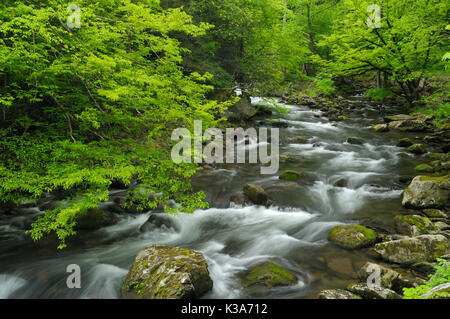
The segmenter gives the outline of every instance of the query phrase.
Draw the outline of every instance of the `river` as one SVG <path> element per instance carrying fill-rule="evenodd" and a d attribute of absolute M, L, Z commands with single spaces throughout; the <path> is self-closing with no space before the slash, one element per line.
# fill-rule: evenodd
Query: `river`
<path fill-rule="evenodd" d="M 328 231 L 335 225 L 356 223 L 386 230 L 392 229 L 394 213 L 401 209 L 401 192 L 406 186 L 399 181 L 400 175 L 411 174 L 419 159 L 395 146 L 400 136 L 393 132 L 377 133 L 370 129 L 371 124 L 382 119 L 384 110 L 357 96 L 348 99 L 359 111 L 352 114 L 351 119 L 341 122 L 330 122 L 320 111 L 297 105 L 283 105 L 290 111 L 285 114 L 276 114 L 265 122 L 284 121 L 288 127 L 280 129 L 280 154 L 283 159 L 278 174 L 261 176 L 258 164 L 238 164 L 200 170 L 193 181 L 194 187 L 206 189 L 207 197 L 214 207 L 188 215 L 168 216 L 178 229 L 164 228 L 144 233 L 138 229 L 148 219 L 150 212 L 137 215 L 121 214 L 118 224 L 83 234 L 73 240 L 69 248 L 59 251 L 55 250 L 55 238 L 49 238 L 37 244 L 24 235 L 20 225 L 41 212 L 35 207 L 28 208 L 25 215 L 17 215 L 0 220 L 0 298 L 119 298 L 121 284 L 137 253 L 146 246 L 156 243 L 196 249 L 205 255 L 214 284 L 213 290 L 204 298 L 312 298 L 322 289 L 343 288 L 356 279 L 356 271 L 367 261 L 373 258 L 368 249 L 349 251 L 336 247 L 327 241 Z M 248 269 L 265 261 L 272 261 L 286 267 L 298 276 L 298 285 L 262 291 L 247 291 L 239 284 L 239 280 Z M 239 206 L 229 203 L 229 196 L 241 192 L 245 183 L 261 184 L 275 204 L 268 208 L 260 206 Z M 66 285 L 66 266 L 77 263 L 81 268 L 81 289 L 68 289 Z M 285 182 L 278 179 L 279 172 L 290 169 L 311 174 L 315 179 L 311 182 Z M 348 144 L 347 137 L 356 137 L 363 141 L 362 145 Z M 332 186 L 343 178 L 346 182 L 345 187 Z M 306 143 L 295 143 L 298 136 L 307 139 Z M 254 98 L 253 103 L 261 103 L 262 99 Z"/>

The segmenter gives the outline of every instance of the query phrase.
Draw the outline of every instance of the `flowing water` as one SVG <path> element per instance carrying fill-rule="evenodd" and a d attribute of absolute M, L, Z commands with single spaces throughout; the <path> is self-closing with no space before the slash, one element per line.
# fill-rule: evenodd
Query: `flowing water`
<path fill-rule="evenodd" d="M 55 238 L 50 237 L 39 243 L 32 243 L 23 232 L 23 224 L 42 212 L 31 206 L 26 213 L 0 220 L 0 298 L 119 298 L 121 284 L 137 253 L 146 246 L 157 243 L 196 249 L 205 255 L 214 284 L 213 290 L 204 298 L 306 298 L 315 296 L 322 288 L 342 288 L 356 279 L 356 272 L 371 256 L 367 250 L 349 251 L 334 246 L 327 241 L 328 232 L 334 225 L 356 223 L 387 230 L 391 229 L 394 212 L 401 209 L 401 193 L 405 185 L 399 182 L 399 175 L 411 173 L 418 161 L 417 157 L 403 153 L 404 149 L 393 146 L 399 138 L 395 133 L 374 133 L 369 126 L 383 116 L 383 107 L 369 104 L 359 97 L 353 97 L 350 101 L 360 111 L 344 122 L 330 122 L 317 111 L 304 106 L 284 105 L 290 111 L 286 114 L 278 114 L 265 122 L 284 121 L 289 127 L 280 129 L 280 153 L 282 157 L 279 173 L 287 169 L 310 173 L 315 179 L 310 182 L 285 182 L 278 179 L 278 174 L 261 176 L 258 164 L 235 164 L 201 170 L 192 182 L 197 189 L 205 189 L 212 208 L 198 211 L 190 215 L 167 216 L 176 225 L 176 229 L 163 227 L 147 233 L 139 230 L 151 213 L 134 214 L 122 214 L 118 224 L 94 231 L 84 232 L 71 241 L 70 247 L 62 251 L 55 251 Z M 251 291 L 243 289 L 240 280 L 251 267 L 267 261 L 278 263 L 296 274 L 299 280 L 297 285 L 269 290 Z M 239 206 L 229 203 L 230 196 L 241 192 L 245 182 L 262 185 L 274 203 L 268 208 L 260 206 Z M 78 264 L 81 268 L 81 289 L 68 289 L 66 267 L 71 264 Z M 347 137 L 357 137 L 365 141 L 361 146 L 346 143 Z M 298 135 L 307 138 L 307 143 L 292 143 Z M 346 179 L 345 187 L 332 186 L 341 179 Z M 256 103 L 261 103 L 262 99 L 252 99 Z"/>

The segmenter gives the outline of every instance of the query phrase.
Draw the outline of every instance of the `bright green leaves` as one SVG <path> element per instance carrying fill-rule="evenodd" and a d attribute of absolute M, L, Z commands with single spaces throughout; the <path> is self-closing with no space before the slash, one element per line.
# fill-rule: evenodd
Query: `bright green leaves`
<path fill-rule="evenodd" d="M 30 234 L 36 240 L 49 233 L 55 232 L 64 248 L 66 237 L 74 234 L 75 217 L 108 200 L 108 190 L 113 180 L 129 185 L 133 179 L 145 187 L 145 191 L 131 191 L 127 202 L 141 209 L 150 209 L 158 206 L 191 212 L 197 207 L 205 207 L 202 193 L 192 193 L 190 178 L 198 168 L 193 165 L 176 165 L 170 160 L 171 131 L 178 127 L 191 125 L 194 119 L 200 119 L 208 126 L 214 126 L 218 121 L 215 115 L 227 105 L 204 99 L 212 87 L 204 83 L 210 80 L 211 74 L 186 74 L 180 66 L 182 49 L 171 33 L 186 34 L 191 37 L 202 35 L 212 26 L 204 23 L 193 24 L 191 17 L 181 9 L 162 10 L 156 0 L 139 1 L 121 0 L 78 1 L 82 27 L 70 29 L 67 24 L 67 1 L 46 1 L 16 1 L 7 5 L 0 4 L 0 136 L 0 201 L 20 201 L 36 199 L 46 193 L 56 192 L 63 199 L 55 210 L 45 212 L 34 224 Z M 180 205 L 174 208 L 167 205 L 171 199 Z"/>

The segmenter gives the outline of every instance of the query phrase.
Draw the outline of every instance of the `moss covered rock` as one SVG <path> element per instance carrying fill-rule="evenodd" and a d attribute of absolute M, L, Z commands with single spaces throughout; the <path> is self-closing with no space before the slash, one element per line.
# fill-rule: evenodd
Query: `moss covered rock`
<path fill-rule="evenodd" d="M 254 203 L 258 205 L 266 205 L 268 201 L 268 197 L 266 193 L 263 188 L 257 185 L 253 184 L 245 184 L 243 188 L 243 191 L 246 196 Z"/>
<path fill-rule="evenodd" d="M 296 171 L 290 170 L 285 170 L 279 177 L 279 179 L 291 181 L 295 181 L 299 179 L 300 177 L 300 173 Z"/>
<path fill-rule="evenodd" d="M 365 263 L 358 272 L 358 277 L 362 282 L 366 282 L 371 280 L 370 276 L 379 271 L 380 279 L 379 285 L 384 288 L 390 289 L 398 293 L 402 293 L 403 288 L 407 288 L 414 287 L 414 283 L 398 272 L 389 268 L 370 262 Z"/>
<path fill-rule="evenodd" d="M 249 287 L 258 286 L 262 286 L 269 289 L 273 287 L 282 286 L 295 285 L 298 281 L 297 277 L 292 273 L 287 270 L 283 267 L 271 262 L 268 262 L 261 265 L 254 267 L 250 271 L 243 281 L 244 286 Z"/>
<path fill-rule="evenodd" d="M 416 176 L 405 190 L 403 193 L 403 198 L 402 203 L 404 207 L 417 209 L 434 208 L 443 207 L 447 205 L 450 192 L 450 184 L 447 178 L 441 177 Z"/>
<path fill-rule="evenodd" d="M 312 175 L 307 173 L 295 171 L 293 170 L 287 170 L 280 174 L 279 179 L 283 180 L 292 181 L 301 181 L 306 182 L 308 183 L 313 182 L 317 179 Z"/>
<path fill-rule="evenodd" d="M 434 171 L 433 167 L 427 164 L 420 164 L 415 167 L 415 171 L 420 172 L 428 173 L 432 173 Z"/>
<path fill-rule="evenodd" d="M 354 249 L 366 247 L 371 245 L 376 242 L 376 235 L 374 231 L 370 229 L 363 226 L 357 225 L 340 225 L 332 228 L 328 236 L 328 240 L 344 248 L 350 249 Z"/>
<path fill-rule="evenodd" d="M 396 229 L 399 233 L 411 236 L 415 236 L 423 234 L 427 234 L 431 231 L 437 230 L 435 226 L 428 218 L 417 215 L 399 215 L 394 218 L 395 224 Z"/>
<path fill-rule="evenodd" d="M 152 245 L 139 252 L 135 260 L 122 285 L 121 293 L 123 298 L 130 299 L 187 299 L 200 297 L 212 289 L 213 283 L 209 275 L 208 266 L 204 257 L 201 253 L 188 249 L 163 245 Z"/>
<path fill-rule="evenodd" d="M 389 131 L 388 125 L 386 124 L 376 124 L 372 126 L 372 129 L 376 132 L 385 132 Z"/>
<path fill-rule="evenodd" d="M 427 148 L 422 144 L 413 144 L 407 148 L 408 151 L 415 154 L 423 154 L 427 152 Z"/>
<path fill-rule="evenodd" d="M 375 246 L 375 250 L 383 259 L 387 261 L 404 265 L 414 264 L 415 263 L 425 261 L 433 261 L 437 258 L 449 252 L 450 248 L 450 244 L 446 237 L 439 235 L 420 235 L 420 236 L 396 240 L 380 243 Z"/>
<path fill-rule="evenodd" d="M 448 218 L 448 215 L 441 210 L 437 209 L 424 209 L 423 212 L 427 217 L 432 218 Z"/>

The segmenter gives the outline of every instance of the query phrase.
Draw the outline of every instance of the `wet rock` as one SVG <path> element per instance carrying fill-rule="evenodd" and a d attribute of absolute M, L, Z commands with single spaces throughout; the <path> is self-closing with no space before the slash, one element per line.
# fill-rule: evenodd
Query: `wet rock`
<path fill-rule="evenodd" d="M 422 211 L 427 217 L 432 218 L 448 218 L 448 215 L 441 210 L 437 209 L 425 209 Z"/>
<path fill-rule="evenodd" d="M 272 127 L 279 128 L 288 128 L 289 126 L 290 125 L 286 122 L 280 121 L 274 121 L 270 123 Z"/>
<path fill-rule="evenodd" d="M 384 118 L 385 122 L 390 123 L 388 122 L 400 121 L 415 120 L 416 118 L 415 116 L 404 114 L 397 114 L 399 115 L 387 116 Z"/>
<path fill-rule="evenodd" d="M 361 139 L 356 137 L 350 137 L 347 139 L 347 143 L 357 145 L 363 145 L 364 143 L 365 142 Z"/>
<path fill-rule="evenodd" d="M 253 184 L 245 184 L 243 188 L 243 191 L 246 196 L 254 203 L 258 205 L 266 205 L 268 201 L 268 197 L 266 193 L 263 188 L 257 185 Z"/>
<path fill-rule="evenodd" d="M 394 218 L 396 230 L 400 233 L 410 236 L 415 236 L 423 234 L 427 234 L 431 231 L 436 230 L 436 227 L 428 218 L 417 215 L 399 215 Z"/>
<path fill-rule="evenodd" d="M 300 177 L 300 173 L 296 171 L 290 170 L 286 170 L 288 171 L 284 171 L 279 177 L 279 179 L 283 180 L 294 181 L 298 180 Z"/>
<path fill-rule="evenodd" d="M 430 173 L 434 172 L 434 171 L 433 167 L 427 164 L 420 164 L 415 167 L 415 171 L 421 173 Z"/>
<path fill-rule="evenodd" d="M 372 129 L 376 132 L 385 132 L 389 131 L 388 125 L 386 124 L 376 124 L 372 126 Z"/>
<path fill-rule="evenodd" d="M 179 230 L 177 226 L 170 217 L 166 216 L 163 214 L 151 214 L 150 216 L 144 224 L 140 227 L 140 231 L 145 232 L 152 231 L 158 229 L 171 229 L 176 231 L 180 231 Z"/>
<path fill-rule="evenodd" d="M 408 147 L 414 144 L 409 138 L 403 138 L 402 140 L 401 138 L 397 144 L 398 147 Z"/>
<path fill-rule="evenodd" d="M 199 298 L 212 289 L 213 283 L 209 275 L 208 266 L 204 257 L 201 253 L 193 250 L 183 248 L 160 245 L 152 245 L 139 252 L 135 260 L 122 285 L 121 293 L 123 298 L 128 299 L 184 299 Z"/>
<path fill-rule="evenodd" d="M 373 285 L 369 285 L 363 283 L 353 284 L 346 288 L 349 291 L 360 296 L 364 299 L 401 299 L 401 296 L 394 291 L 380 286 Z"/>
<path fill-rule="evenodd" d="M 441 221 L 439 221 L 434 224 L 437 229 L 441 231 L 450 230 L 450 225 L 448 225 L 448 224 Z"/>
<path fill-rule="evenodd" d="M 332 289 L 328 290 L 325 290 L 321 291 L 319 295 L 319 299 L 362 299 L 361 297 L 354 294 L 348 291 L 341 289 Z"/>
<path fill-rule="evenodd" d="M 384 288 L 390 289 L 398 293 L 402 293 L 403 288 L 410 288 L 415 286 L 415 283 L 405 277 L 398 272 L 389 268 L 370 262 L 365 263 L 358 272 L 358 278 L 363 282 L 367 283 L 368 279 L 370 282 L 372 279 L 371 275 L 379 274 L 380 278 L 380 286 Z M 370 284 L 374 284 L 373 282 Z"/>
<path fill-rule="evenodd" d="M 302 156 L 298 155 L 281 155 L 280 158 L 280 162 L 284 163 L 286 162 L 295 163 L 299 163 L 304 161 L 306 159 Z"/>
<path fill-rule="evenodd" d="M 447 205 L 450 192 L 450 183 L 447 178 L 440 177 L 416 176 L 407 188 L 404 190 L 403 195 L 402 204 L 404 207 L 418 209 L 443 207 Z"/>
<path fill-rule="evenodd" d="M 333 186 L 336 187 L 346 187 L 347 185 L 347 180 L 345 179 L 340 179 L 334 183 Z"/>
<path fill-rule="evenodd" d="M 291 170 L 287 170 L 280 174 L 279 179 L 283 180 L 292 181 L 302 181 L 308 183 L 314 182 L 316 179 L 312 174 Z"/>
<path fill-rule="evenodd" d="M 450 244 L 446 237 L 439 235 L 420 235 L 420 236 L 380 243 L 375 246 L 375 250 L 383 259 L 387 261 L 404 265 L 407 265 L 423 261 L 433 261 L 440 256 L 449 252 L 450 248 Z"/>
<path fill-rule="evenodd" d="M 106 211 L 104 211 L 98 208 L 91 208 L 85 212 L 78 215 L 76 219 L 76 224 L 75 229 L 81 229 L 85 230 L 94 229 L 98 229 L 102 227 L 109 226 L 116 224 L 119 220 L 116 214 Z"/>
<path fill-rule="evenodd" d="M 249 200 L 248 196 L 244 195 L 246 194 L 238 193 L 240 194 L 235 194 L 230 197 L 230 202 L 234 203 L 234 204 L 243 206 L 247 204 L 248 204 Z"/>
<path fill-rule="evenodd" d="M 366 247 L 371 245 L 376 242 L 376 235 L 374 231 L 370 229 L 363 226 L 357 225 L 340 225 L 332 228 L 327 239 L 339 246 L 349 249 L 356 249 Z"/>
<path fill-rule="evenodd" d="M 427 275 L 431 274 L 435 272 L 435 268 L 436 264 L 428 262 L 421 262 L 411 265 L 411 267 L 412 269 L 422 274 Z"/>
<path fill-rule="evenodd" d="M 278 286 L 284 286 L 293 285 L 297 283 L 298 281 L 297 277 L 292 273 L 283 267 L 271 262 L 268 262 L 251 269 L 247 276 L 243 279 L 243 283 L 245 287 L 249 287 L 262 286 L 267 289 Z"/>
<path fill-rule="evenodd" d="M 427 148 L 422 144 L 413 144 L 407 148 L 408 151 L 415 154 L 423 154 L 427 152 Z"/>
<path fill-rule="evenodd" d="M 224 115 L 230 122 L 239 122 L 244 121 L 248 119 L 254 115 L 256 111 L 256 109 L 251 103 L 251 99 L 249 95 L 247 94 L 243 94 L 240 100 L 235 104 L 228 108 Z"/>
<path fill-rule="evenodd" d="M 402 121 L 393 121 L 388 124 L 389 129 L 394 130 L 398 130 L 408 132 L 420 132 L 425 131 L 428 127 L 426 123 L 420 120 L 406 120 Z"/>

